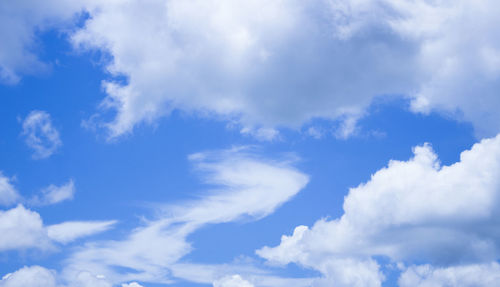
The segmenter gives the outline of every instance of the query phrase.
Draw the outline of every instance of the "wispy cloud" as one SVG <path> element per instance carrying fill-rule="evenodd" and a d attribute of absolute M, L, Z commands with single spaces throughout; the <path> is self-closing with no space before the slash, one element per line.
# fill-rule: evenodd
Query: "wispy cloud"
<path fill-rule="evenodd" d="M 60 139 L 59 133 L 55 127 L 53 127 L 51 117 L 47 112 L 34 110 L 24 120 L 22 124 L 22 134 L 25 138 L 25 142 L 33 151 L 33 159 L 44 159 L 50 157 L 56 150 L 62 146 L 62 142 Z"/>
<path fill-rule="evenodd" d="M 60 186 L 57 186 L 52 184 L 42 190 L 40 195 L 36 195 L 30 200 L 30 204 L 35 205 L 49 205 L 59 203 L 63 201 L 74 199 L 73 198 L 76 190 L 75 189 L 74 181 L 71 179 L 66 183 Z"/>
<path fill-rule="evenodd" d="M 279 161 L 266 159 L 255 155 L 245 148 L 235 148 L 229 150 L 194 154 L 189 157 L 204 179 L 212 188 L 200 195 L 199 200 L 175 204 L 170 204 L 161 209 L 159 218 L 146 222 L 144 226 L 137 228 L 130 233 L 126 239 L 89 243 L 79 251 L 75 253 L 67 260 L 65 272 L 71 279 L 82 270 L 88 270 L 95 274 L 103 274 L 112 282 L 116 283 L 133 280 L 150 282 L 167 283 L 174 279 L 171 268 L 193 249 L 186 238 L 202 226 L 233 221 L 243 218 L 259 219 L 272 213 L 282 204 L 299 192 L 308 183 L 308 176 L 293 168 L 291 161 L 283 160 Z M 117 272 L 117 266 L 129 271 Z M 210 283 L 219 278 L 208 278 Z M 223 276 L 228 274 L 218 274 Z"/>
<path fill-rule="evenodd" d="M 105 231 L 111 228 L 117 221 L 114 220 L 110 221 L 74 221 L 64 222 L 59 224 L 51 225 L 47 227 L 47 234 L 50 239 L 60 243 L 67 243 L 75 240 L 75 239 L 88 236 Z"/>

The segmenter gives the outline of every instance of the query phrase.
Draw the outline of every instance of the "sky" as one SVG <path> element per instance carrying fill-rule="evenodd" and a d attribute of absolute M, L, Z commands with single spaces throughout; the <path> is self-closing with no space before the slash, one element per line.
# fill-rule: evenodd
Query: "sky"
<path fill-rule="evenodd" d="M 7 0 L 0 3 L 0 287 L 153 287 L 166 286 L 261 287 L 500 286 L 500 33 L 500 5 L 494 0 L 310 0 L 108 0 L 43 1 Z"/>

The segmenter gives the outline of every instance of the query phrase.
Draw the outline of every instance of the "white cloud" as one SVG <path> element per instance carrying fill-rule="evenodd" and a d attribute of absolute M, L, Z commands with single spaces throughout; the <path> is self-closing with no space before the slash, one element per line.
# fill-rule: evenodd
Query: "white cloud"
<path fill-rule="evenodd" d="M 257 140 L 264 141 L 272 141 L 278 139 L 279 139 L 279 131 L 273 128 L 262 128 L 254 129 L 246 127 L 242 129 L 241 128 L 240 133 L 244 135 L 250 135 L 257 139 Z"/>
<path fill-rule="evenodd" d="M 122 287 L 143 287 L 143 286 L 136 282 L 132 282 L 128 284 L 122 284 Z"/>
<path fill-rule="evenodd" d="M 246 130 L 269 131 L 279 126 L 296 127 L 314 118 L 349 119 L 362 114 L 374 95 L 399 92 L 409 85 L 412 80 L 404 76 L 412 73 L 414 58 L 405 40 L 394 36 L 392 32 L 376 31 L 379 35 L 362 33 L 347 40 L 334 36 L 337 24 L 325 1 L 312 2 L 275 0 L 271 1 L 170 1 L 156 0 L 145 5 L 140 1 L 130 1 L 125 4 L 119 1 L 109 1 L 90 11 L 91 18 L 73 36 L 74 45 L 87 49 L 100 49 L 110 53 L 113 59 L 105 69 L 114 75 L 125 75 L 129 79 L 126 85 L 109 79 L 104 85 L 108 95 L 101 105 L 105 109 L 117 110 L 118 114 L 112 122 L 105 123 L 111 137 L 130 132 L 138 122 L 151 122 L 175 109 L 233 119 L 240 122 Z M 363 68 L 362 74 L 357 69 L 361 64 Z M 407 65 L 393 64 L 406 61 Z M 148 21 L 138 21 L 147 17 Z"/>
<path fill-rule="evenodd" d="M 105 231 L 111 228 L 117 221 L 69 221 L 58 224 L 52 225 L 47 227 L 48 236 L 51 240 L 62 243 L 67 243 L 73 241 L 78 238 L 88 236 Z"/>
<path fill-rule="evenodd" d="M 300 1 L 296 0 L 246 1 L 212 0 L 208 1 L 154 0 L 145 4 L 141 1 L 71 1 L 51 0 L 40 4 L 23 1 L 3 1 L 0 7 L 0 35 L 6 44 L 0 48 L 0 78 L 13 83 L 19 79 L 19 73 L 26 73 L 43 65 L 36 58 L 35 31 L 61 27 L 83 8 L 90 14 L 84 25 L 71 32 L 71 40 L 76 48 L 101 50 L 110 53 L 112 60 L 104 67 L 113 75 L 127 77 L 127 81 L 109 79 L 104 82 L 107 95 L 100 106 L 105 110 L 117 111 L 116 117 L 110 122 L 102 122 L 95 116 L 96 123 L 108 129 L 111 138 L 132 131 L 136 123 L 151 123 L 175 109 L 240 122 L 242 128 L 263 139 L 274 138 L 276 129 L 283 126 L 297 128 L 315 118 L 323 118 L 341 121 L 337 137 L 345 137 L 356 131 L 356 122 L 376 95 L 401 95 L 412 100 L 412 109 L 417 112 L 439 111 L 473 123 L 479 135 L 492 135 L 498 132 L 499 113 L 494 108 L 500 104 L 497 92 L 500 74 L 500 43 L 497 30 L 500 5 L 494 0 L 423 1 L 373 0 L 354 1 L 342 0 Z"/>
<path fill-rule="evenodd" d="M 62 284 L 63 278 L 56 272 L 40 266 L 32 266 L 30 267 L 24 267 L 12 273 L 5 275 L 0 282 L 0 287 L 65 287 L 69 286 L 74 287 L 112 287 L 112 286 L 103 275 L 95 275 L 85 271 L 76 274 L 76 276 L 65 281 L 66 284 Z M 137 283 L 133 283 L 124 287 L 143 287 Z"/>
<path fill-rule="evenodd" d="M 46 250 L 52 248 L 54 242 L 67 243 L 82 237 L 92 235 L 109 229 L 115 222 L 113 221 L 64 222 L 56 225 L 44 226 L 42 219 L 38 213 L 30 210 L 19 204 L 17 207 L 4 211 L 0 210 L 0 234 L 3 234 L 0 238 L 0 251 L 5 250 L 23 250 L 32 248 Z"/>
<path fill-rule="evenodd" d="M 42 159 L 50 157 L 62 144 L 59 136 L 59 132 L 53 127 L 50 115 L 44 111 L 35 111 L 37 110 L 31 112 L 22 123 L 23 130 L 21 135 L 25 136 L 25 142 L 33 151 L 33 159 Z"/>
<path fill-rule="evenodd" d="M 396 262 L 412 262 L 417 261 L 450 266 L 467 262 L 491 262 L 500 258 L 500 236 L 498 230 L 500 187 L 500 135 L 495 138 L 486 139 L 461 154 L 459 162 L 449 166 L 441 166 L 430 146 L 426 145 L 414 148 L 415 156 L 408 161 L 390 161 L 389 166 L 376 172 L 368 182 L 351 189 L 344 202 L 344 214 L 341 218 L 334 220 L 321 219 L 310 228 L 303 226 L 297 227 L 292 236 L 283 236 L 279 246 L 272 248 L 266 247 L 256 251 L 259 255 L 271 261 L 283 264 L 294 262 L 318 270 L 324 274 L 325 280 L 330 278 L 330 286 L 352 286 L 357 284 L 341 284 L 343 276 L 349 276 L 353 279 L 371 278 L 372 286 L 380 286 L 383 278 L 371 256 L 386 256 Z M 344 270 L 350 265 L 359 267 L 349 269 L 357 272 Z M 368 286 L 364 283 L 357 286 Z"/>
<path fill-rule="evenodd" d="M 457 118 L 473 122 L 479 134 L 490 134 L 498 132 L 499 115 L 494 108 L 500 104 L 497 89 L 500 73 L 500 42 L 495 27 L 500 24 L 497 16 L 500 6 L 495 0 L 425 1 L 370 0 L 360 1 L 235 1 L 217 0 L 205 1 L 155 0 L 145 4 L 140 1 L 106 1 L 88 9 L 91 16 L 71 38 L 75 46 L 86 49 L 99 49 L 110 53 L 112 60 L 105 68 L 113 75 L 127 76 L 128 82 L 108 80 L 104 85 L 108 95 L 101 107 L 118 112 L 116 118 L 104 124 L 112 137 L 130 132 L 138 122 L 150 123 L 176 109 L 238 120 L 245 130 L 268 131 L 280 126 L 297 127 L 315 118 L 324 118 L 343 121 L 336 136 L 345 137 L 356 131 L 356 121 L 375 97 L 389 94 L 410 97 L 414 111 L 436 110 L 454 114 Z"/>
<path fill-rule="evenodd" d="M 208 192 L 201 201 L 174 206 L 168 208 L 175 221 L 198 223 L 216 223 L 232 221 L 242 216 L 249 216 L 255 218 L 265 217 L 301 190 L 308 183 L 308 177 L 290 166 L 291 161 L 275 162 L 254 156 L 245 148 L 233 148 L 233 149 L 220 152 L 199 153 L 191 155 L 190 159 L 202 173 L 206 183 L 218 187 Z"/>
<path fill-rule="evenodd" d="M 0 45 L 0 82 L 8 83 L 12 84 L 18 82 L 22 74 L 31 74 L 46 70 L 50 66 L 41 62 L 37 57 L 37 53 L 40 49 L 37 45 L 37 40 L 36 35 L 43 31 L 53 27 L 61 28 L 75 16 L 75 13 L 82 9 L 82 1 L 72 1 L 50 0 L 41 2 L 25 0 L 19 0 L 15 1 L 0 1 L 0 37 L 2 40 L 2 45 Z"/>
<path fill-rule="evenodd" d="M 245 280 L 239 275 L 233 275 L 231 276 L 226 276 L 222 278 L 221 278 L 213 283 L 213 287 L 254 287 L 254 285 L 249 282 Z"/>
<path fill-rule="evenodd" d="M 173 279 L 171 268 L 177 264 L 182 257 L 190 252 L 192 248 L 186 237 L 204 225 L 233 221 L 243 218 L 258 219 L 269 214 L 301 190 L 308 183 L 308 177 L 293 168 L 290 161 L 270 161 L 253 155 L 246 149 L 236 148 L 225 151 L 193 154 L 189 157 L 205 180 L 213 189 L 208 191 L 199 200 L 167 206 L 160 212 L 161 216 L 157 219 L 145 222 L 144 226 L 134 229 L 127 238 L 115 241 L 105 241 L 90 243 L 72 255 L 66 262 L 65 276 L 72 279 L 81 269 L 103 274 L 113 283 L 118 283 L 136 280 L 145 282 L 168 283 Z M 202 282 L 211 283 L 225 274 L 211 274 Z M 197 277 L 194 272 L 190 277 Z M 184 273 L 188 280 L 192 279 Z M 121 267 L 121 271 L 114 267 Z"/>
<path fill-rule="evenodd" d="M 265 268 L 256 267 L 255 262 L 244 260 L 234 260 L 236 261 L 224 264 L 207 264 L 185 263 L 176 263 L 169 267 L 174 277 L 186 280 L 194 283 L 205 284 L 212 284 L 216 282 L 230 280 L 234 275 L 238 275 L 245 280 L 251 282 L 253 285 L 261 287 L 310 287 L 315 278 L 301 278 L 295 277 L 289 278 L 276 275 Z"/>
<path fill-rule="evenodd" d="M 49 186 L 43 189 L 40 196 L 35 196 L 31 201 L 32 204 L 39 205 L 46 205 L 55 204 L 67 200 L 73 199 L 75 191 L 74 180 L 69 180 L 68 182 L 60 186 L 53 185 L 49 185 Z"/>
<path fill-rule="evenodd" d="M 84 271 L 79 273 L 78 273 L 75 278 L 71 278 L 70 282 L 71 286 L 80 287 L 112 287 L 112 284 L 102 275 L 95 275 L 89 272 Z"/>
<path fill-rule="evenodd" d="M 21 198 L 18 192 L 12 184 L 11 179 L 5 176 L 4 176 L 2 172 L 0 172 L 0 205 L 5 206 L 7 206 L 15 203 Z"/>
<path fill-rule="evenodd" d="M 18 249 L 37 248 L 45 249 L 50 247 L 50 242 L 47 237 L 45 229 L 44 230 L 42 219 L 38 213 L 26 209 L 21 205 L 16 206 L 18 207 L 5 211 L 0 211 L 0 235 L 0 250 Z"/>
<path fill-rule="evenodd" d="M 438 268 L 429 265 L 417 266 L 412 266 L 406 270 L 401 276 L 398 282 L 400 287 L 429 287 L 438 286 L 461 287 L 473 287 L 477 286 L 486 287 L 494 287 L 500 285 L 500 265 L 496 262 L 491 263 L 467 265 L 454 267 Z"/>
<path fill-rule="evenodd" d="M 55 272 L 39 266 L 33 266 L 29 267 L 24 267 L 20 269 L 13 273 L 10 273 L 4 276 L 0 281 L 0 287 L 56 287 L 56 281 Z"/>

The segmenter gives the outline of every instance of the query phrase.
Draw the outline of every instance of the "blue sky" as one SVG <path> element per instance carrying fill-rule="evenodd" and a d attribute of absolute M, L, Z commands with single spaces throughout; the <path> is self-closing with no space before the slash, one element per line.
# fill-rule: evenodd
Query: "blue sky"
<path fill-rule="evenodd" d="M 0 287 L 36 286 L 53 287 L 103 287 L 212 286 L 216 287 L 299 286 L 498 286 L 500 282 L 500 240 L 498 217 L 500 213 L 500 140 L 499 131 L 500 36 L 497 31 L 499 5 L 492 1 L 320 1 L 193 1 L 165 0 L 135 1 L 51 0 L 46 3 L 7 0 L 0 5 L 0 105 Z"/>

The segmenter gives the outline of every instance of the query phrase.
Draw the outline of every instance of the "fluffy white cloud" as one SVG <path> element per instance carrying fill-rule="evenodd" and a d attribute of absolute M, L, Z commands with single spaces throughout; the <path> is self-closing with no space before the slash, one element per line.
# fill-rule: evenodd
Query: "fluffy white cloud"
<path fill-rule="evenodd" d="M 253 155 L 246 149 L 237 148 L 220 152 L 199 153 L 190 156 L 190 160 L 194 163 L 206 182 L 214 188 L 202 196 L 200 200 L 166 206 L 161 212 L 161 216 L 154 220 L 146 221 L 144 225 L 133 230 L 127 238 L 121 240 L 90 243 L 72 255 L 66 262 L 65 276 L 71 278 L 84 269 L 96 274 L 104 274 L 112 283 L 118 283 L 135 280 L 146 282 L 169 283 L 173 278 L 171 269 L 185 255 L 191 251 L 191 244 L 187 241 L 187 237 L 201 227 L 210 224 L 234 221 L 244 217 L 254 219 L 258 219 L 271 213 L 303 188 L 308 183 L 308 177 L 292 167 L 290 161 L 270 161 Z M 210 273 L 202 282 L 210 283 L 225 274 Z M 188 280 L 195 280 L 186 275 Z M 191 277 L 198 277 L 195 272 Z"/>
<path fill-rule="evenodd" d="M 291 1 L 278 0 L 238 1 L 220 0 L 200 1 L 165 0 L 139 1 L 96 1 L 92 0 L 68 1 L 55 0 L 45 1 L 44 5 L 23 1 L 3 1 L 0 7 L 0 35 L 6 44 L 0 48 L 0 78 L 12 82 L 18 81 L 18 75 L 40 65 L 32 48 L 35 31 L 59 27 L 84 8 L 89 14 L 84 26 L 71 31 L 71 41 L 77 48 L 98 49 L 109 53 L 112 59 L 105 67 L 112 76 L 125 76 L 127 81 L 108 79 L 103 83 L 108 95 L 100 107 L 118 112 L 112 122 L 102 122 L 97 115 L 91 119 L 107 128 L 111 137 L 130 132 L 137 123 L 150 123 L 176 109 L 235 121 L 242 125 L 242 132 L 253 134 L 262 139 L 274 139 L 277 126 L 298 127 L 317 117 L 342 121 L 338 137 L 345 137 L 356 130 L 356 121 L 377 95 L 401 95 L 412 100 L 412 110 L 419 112 L 436 110 L 473 123 L 479 135 L 491 135 L 497 132 L 500 116 L 494 108 L 499 105 L 498 89 L 500 72 L 500 39 L 497 29 L 500 6 L 495 0 L 424 1 L 374 0 L 351 1 L 347 0 Z"/>
<path fill-rule="evenodd" d="M 75 191 L 74 180 L 69 180 L 68 182 L 60 186 L 52 185 L 52 184 L 42 190 L 41 195 L 34 197 L 31 201 L 32 204 L 37 205 L 46 205 L 55 204 L 67 200 L 73 199 Z"/>
<path fill-rule="evenodd" d="M 401 287 L 432 287 L 436 286 L 463 287 L 473 287 L 477 286 L 486 287 L 492 287 L 499 286 L 500 282 L 500 266 L 496 261 L 488 264 L 477 264 L 443 268 L 436 268 L 429 265 L 417 266 L 413 266 L 409 268 L 403 273 L 398 282 Z"/>
<path fill-rule="evenodd" d="M 218 280 L 213 283 L 213 287 L 254 287 L 254 285 L 249 282 L 245 280 L 239 275 L 234 275 L 230 276 L 226 276 Z"/>
<path fill-rule="evenodd" d="M 39 248 L 44 249 L 50 247 L 50 242 L 47 237 L 47 235 L 43 225 L 42 219 L 38 213 L 26 209 L 21 205 L 16 206 L 18 207 L 5 211 L 0 211 L 0 235 L 0 251 L 12 249 L 16 249 Z"/>
<path fill-rule="evenodd" d="M 6 250 L 35 248 L 38 249 L 48 249 L 52 247 L 54 242 L 67 243 L 82 237 L 92 235 L 107 230 L 115 223 L 114 221 L 76 222 L 64 222 L 56 225 L 44 226 L 42 219 L 38 213 L 27 209 L 21 205 L 9 210 L 5 211 L 0 210 L 0 234 L 3 234 L 0 238 L 0 251 Z"/>
<path fill-rule="evenodd" d="M 297 127 L 315 117 L 338 119 L 355 119 L 371 101 L 372 97 L 384 93 L 397 93 L 412 80 L 401 76 L 411 73 L 412 65 L 386 64 L 397 62 L 413 62 L 406 40 L 392 36 L 393 32 L 375 31 L 376 35 L 364 32 L 348 41 L 335 36 L 336 21 L 327 1 L 232 1 L 220 0 L 202 1 L 154 0 L 145 4 L 140 1 L 109 1 L 90 11 L 91 16 L 83 28 L 73 34 L 73 42 L 79 47 L 108 51 L 114 58 L 106 68 L 112 75 L 124 75 L 129 78 L 126 84 L 111 80 L 104 83 L 108 96 L 101 105 L 119 112 L 114 121 L 105 124 L 113 137 L 131 131 L 134 125 L 140 122 L 150 122 L 174 109 L 199 112 L 207 115 L 214 114 L 224 118 L 235 118 L 243 124 L 245 130 L 269 139 L 269 132 L 274 126 Z M 356 68 L 363 64 L 362 74 Z"/>
<path fill-rule="evenodd" d="M 122 284 L 122 287 L 143 287 L 143 286 L 136 282 L 132 282 L 128 284 Z"/>
<path fill-rule="evenodd" d="M 0 37 L 2 40 L 2 45 L 0 45 L 0 82 L 9 83 L 14 83 L 18 82 L 21 74 L 31 74 L 48 68 L 47 64 L 40 62 L 37 58 L 36 53 L 39 49 L 36 44 L 37 40 L 35 35 L 40 32 L 53 27 L 62 28 L 64 23 L 72 19 L 78 11 L 82 9 L 82 1 L 72 1 L 48 0 L 43 2 L 24 0 L 18 0 L 14 1 L 0 1 Z"/>
<path fill-rule="evenodd" d="M 112 75 L 127 76 L 127 82 L 108 80 L 104 85 L 108 96 L 102 103 L 102 108 L 117 111 L 116 119 L 103 125 L 109 129 L 111 137 L 130 132 L 138 122 L 151 122 L 175 109 L 235 119 L 243 125 L 243 131 L 269 138 L 269 133 L 258 133 L 260 126 L 265 132 L 280 126 L 297 127 L 317 117 L 344 121 L 337 136 L 345 137 L 354 132 L 356 121 L 375 96 L 399 94 L 411 98 L 413 110 L 423 113 L 433 109 L 454 114 L 457 118 L 472 121 L 480 134 L 497 133 L 500 116 L 494 108 L 500 104 L 497 92 L 500 73 L 500 43 L 497 30 L 500 5 L 494 0 L 401 1 L 397 0 L 329 1 L 238 1 L 218 0 L 204 1 L 156 0 L 145 3 L 137 1 L 106 1 L 88 9 L 91 16 L 71 38 L 77 47 L 107 51 L 113 58 L 106 68 Z"/>
<path fill-rule="evenodd" d="M 112 283 L 109 283 L 103 275 L 95 275 L 85 271 L 79 273 L 74 277 L 64 281 L 61 276 L 54 271 L 40 266 L 32 266 L 30 267 L 24 267 L 12 273 L 5 275 L 0 282 L 0 287 L 65 287 L 69 286 L 74 287 L 112 287 Z M 143 287 L 135 283 L 131 283 L 130 285 L 122 286 L 125 287 Z M 65 284 L 62 284 L 63 280 Z"/>
<path fill-rule="evenodd" d="M 0 281 L 0 287 L 56 287 L 56 276 L 55 272 L 39 266 L 33 266 L 29 267 L 24 267 L 20 269 L 13 273 L 10 273 L 4 276 Z"/>
<path fill-rule="evenodd" d="M 292 236 L 283 236 L 279 246 L 272 248 L 266 247 L 256 251 L 259 255 L 269 260 L 284 264 L 293 262 L 319 270 L 334 284 L 341 286 L 351 286 L 356 284 L 341 284 L 343 276 L 349 276 L 353 279 L 363 277 L 372 279 L 374 283 L 370 286 L 379 286 L 383 278 L 379 273 L 376 263 L 372 261 L 372 256 L 381 255 L 386 256 L 395 261 L 415 261 L 451 265 L 466 262 L 491 262 L 500 258 L 500 236 L 498 223 L 500 190 L 500 136 L 483 140 L 461 154 L 460 161 L 450 166 L 441 166 L 430 146 L 426 145 L 414 148 L 415 156 L 408 161 L 391 161 L 388 166 L 376 172 L 368 182 L 351 189 L 344 202 L 344 216 L 335 220 L 320 219 L 311 229 L 305 226 L 297 226 Z M 350 268 L 353 272 L 345 272 L 346 266 L 365 266 L 365 268 Z M 364 283 L 357 286 L 368 286 Z"/>
<path fill-rule="evenodd" d="M 22 124 L 23 129 L 22 134 L 25 138 L 26 143 L 33 151 L 33 159 L 42 159 L 50 157 L 62 144 L 59 134 L 56 128 L 53 127 L 50 115 L 44 111 L 35 111 L 30 112 Z"/>
<path fill-rule="evenodd" d="M 20 199 L 20 195 L 12 184 L 11 179 L 5 176 L 0 171 L 0 205 L 5 206 L 7 206 L 15 203 Z"/>

